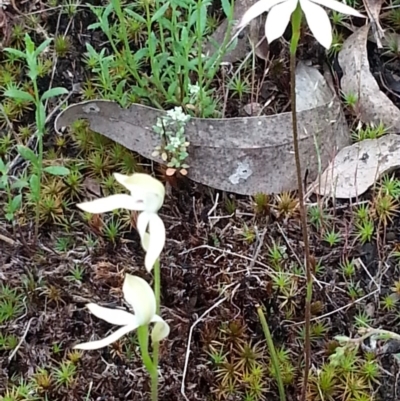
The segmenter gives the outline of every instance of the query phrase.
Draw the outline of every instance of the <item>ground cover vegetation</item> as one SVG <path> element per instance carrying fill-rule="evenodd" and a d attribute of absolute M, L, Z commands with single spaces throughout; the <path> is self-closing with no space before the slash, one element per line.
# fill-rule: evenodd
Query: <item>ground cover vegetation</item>
<path fill-rule="evenodd" d="M 193 117 L 240 117 L 243 106 L 263 97 L 260 84 L 266 80 L 277 96 L 262 111 L 268 115 L 290 110 L 290 26 L 283 38 L 272 42 L 268 61 L 253 57 L 223 69 L 219 59 L 233 44 L 228 40 L 234 27 L 232 2 L 204 0 L 139 0 L 127 3 L 119 1 L 12 1 L 0 10 L 3 53 L 0 58 L 0 401 L 91 400 L 258 400 L 358 401 L 398 399 L 398 340 L 400 284 L 400 239 L 399 224 L 400 178 L 396 170 L 383 176 L 366 195 L 346 202 L 304 195 L 309 244 L 309 260 L 306 264 L 298 193 L 260 194 L 248 197 L 225 193 L 192 182 L 185 177 L 188 146 L 183 127 Z M 70 103 L 100 98 L 117 101 L 124 108 L 135 102 L 171 112 L 153 128 L 157 133 L 170 135 L 167 147 L 155 149 L 169 163 L 158 166 L 91 130 L 85 121 L 78 120 L 61 135 L 53 130 L 54 117 Z M 347 36 L 350 17 L 329 10 L 334 40 L 328 50 L 320 47 L 304 23 L 296 57 L 334 66 L 338 51 Z M 358 106 L 357 94 L 341 94 L 354 142 L 382 137 L 387 131 L 385 125 L 361 125 L 354 111 Z M 96 307 L 135 312 L 137 325 L 107 346 L 89 351 L 87 345 L 116 331 L 113 325 L 127 326 L 131 321 L 103 317 Z M 207 58 L 203 53 L 204 43 L 225 17 L 230 21 L 221 51 Z M 400 6 L 395 2 L 385 2 L 380 24 L 400 34 Z M 384 50 L 387 63 L 398 61 L 399 51 L 394 40 Z M 143 311 L 133 294 L 145 295 L 154 309 Z M 304 388 L 305 346 L 310 345 L 308 377 Z M 307 283 L 312 276 L 312 295 L 307 307 Z M 366 11 L 360 1 L 347 4 L 360 12 Z M 142 172 L 167 188 L 140 179 Z M 101 201 L 117 200 L 118 209 Z M 147 324 L 157 322 L 150 337 Z M 305 324 L 309 308 L 309 327 Z"/>

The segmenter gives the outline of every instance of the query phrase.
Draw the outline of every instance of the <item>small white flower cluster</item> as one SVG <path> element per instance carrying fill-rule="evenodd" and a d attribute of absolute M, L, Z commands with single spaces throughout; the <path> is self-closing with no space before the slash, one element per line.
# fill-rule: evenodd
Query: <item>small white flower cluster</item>
<path fill-rule="evenodd" d="M 175 107 L 174 109 L 167 111 L 167 115 L 171 121 L 178 122 L 185 124 L 190 120 L 190 116 L 185 114 L 182 109 L 182 107 Z M 158 126 L 158 121 L 157 124 Z"/>
<path fill-rule="evenodd" d="M 197 84 L 193 85 L 189 84 L 189 95 L 196 98 L 200 91 L 200 86 Z"/>
<path fill-rule="evenodd" d="M 185 169 L 190 167 L 184 162 L 188 156 L 187 148 L 189 144 L 185 137 L 185 127 L 191 116 L 184 113 L 181 107 L 175 107 L 174 109 L 167 111 L 165 117 L 159 118 L 158 117 L 156 125 L 152 127 L 155 132 L 160 135 L 164 142 L 163 146 L 157 147 L 153 153 L 154 157 L 160 156 L 166 162 L 169 168 L 178 169 Z"/>

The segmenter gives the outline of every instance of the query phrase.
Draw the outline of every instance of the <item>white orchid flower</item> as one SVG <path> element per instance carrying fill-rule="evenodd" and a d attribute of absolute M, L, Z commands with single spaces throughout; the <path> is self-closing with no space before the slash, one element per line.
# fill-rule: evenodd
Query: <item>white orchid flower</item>
<path fill-rule="evenodd" d="M 132 307 L 134 314 L 122 310 L 106 308 L 92 303 L 86 305 L 92 314 L 108 323 L 122 327 L 117 330 L 106 338 L 96 341 L 79 344 L 74 347 L 75 349 L 92 350 L 102 348 L 111 344 L 130 332 L 134 331 L 138 327 L 155 323 L 151 333 L 152 343 L 161 341 L 169 335 L 170 327 L 161 317 L 156 314 L 156 301 L 154 293 L 149 284 L 141 278 L 127 274 L 124 281 L 123 288 L 124 297 L 127 303 Z"/>
<path fill-rule="evenodd" d="M 166 236 L 165 227 L 163 222 L 157 213 L 163 204 L 165 195 L 165 189 L 162 183 L 149 175 L 138 173 L 128 176 L 121 174 L 115 173 L 114 177 L 120 184 L 130 191 L 130 195 L 126 194 L 117 194 L 76 205 L 81 209 L 92 214 L 98 214 L 112 211 L 116 209 L 126 209 L 134 211 L 141 211 L 138 217 L 137 226 L 140 237 L 143 244 L 145 234 L 148 232 L 147 247 L 146 249 L 145 266 L 148 272 L 151 271 L 156 261 L 159 257 L 164 247 Z"/>
<path fill-rule="evenodd" d="M 312 33 L 318 42 L 328 50 L 332 43 L 332 27 L 328 16 L 326 12 L 321 6 L 334 10 L 340 13 L 363 18 L 366 18 L 351 7 L 341 2 L 334 0 L 260 0 L 245 12 L 237 27 L 239 31 L 241 30 L 253 20 L 265 12 L 269 12 L 266 20 L 265 29 L 265 35 L 269 43 L 282 36 L 288 25 L 292 14 L 299 3 L 302 10 L 305 16 L 309 27 Z"/>

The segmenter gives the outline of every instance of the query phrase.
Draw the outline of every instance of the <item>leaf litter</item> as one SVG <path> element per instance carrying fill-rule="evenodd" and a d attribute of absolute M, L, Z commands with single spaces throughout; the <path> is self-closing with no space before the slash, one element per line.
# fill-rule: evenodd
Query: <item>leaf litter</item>
<path fill-rule="evenodd" d="M 388 173 L 400 166 L 400 138 L 398 135 L 390 134 L 377 139 L 370 139 L 364 140 L 342 149 L 336 156 L 334 160 L 314 184 L 309 188 L 320 195 L 336 197 L 337 198 L 355 198 L 365 193 L 384 173 Z"/>
<path fill-rule="evenodd" d="M 185 127 L 185 135 L 190 144 L 188 151 L 188 177 L 196 182 L 225 191 L 245 195 L 253 195 L 260 192 L 269 194 L 296 190 L 297 184 L 293 151 L 291 114 L 286 112 L 277 115 L 239 118 L 213 119 L 192 118 Z M 298 118 L 302 164 L 304 172 L 307 168 L 311 180 L 316 178 L 321 169 L 325 168 L 337 151 L 350 143 L 350 135 L 340 102 L 316 68 L 299 63 L 296 70 L 297 78 L 296 93 L 298 105 Z M 134 151 L 147 158 L 163 164 L 163 159 L 153 156 L 154 149 L 160 145 L 160 137 L 153 132 L 152 127 L 165 112 L 135 103 L 127 109 L 122 109 L 116 102 L 100 100 L 83 102 L 70 106 L 59 114 L 55 122 L 56 131 L 60 131 L 79 119 L 85 119 L 90 123 L 91 129 Z"/>
<path fill-rule="evenodd" d="M 385 173 L 399 167 L 399 148 L 400 138 L 396 135 L 400 130 L 400 110 L 380 88 L 374 76 L 370 70 L 367 51 L 367 43 L 371 25 L 367 24 L 354 32 L 345 42 L 339 54 L 339 62 L 343 72 L 341 83 L 342 91 L 346 94 L 357 94 L 357 116 L 364 123 L 372 125 L 383 124 L 387 128 L 387 132 L 392 134 L 376 139 L 365 140 L 344 148 L 337 154 L 323 174 L 315 180 L 310 189 L 319 195 L 332 196 L 338 198 L 354 198 L 363 194 Z"/>
<path fill-rule="evenodd" d="M 173 326 L 171 338 L 161 351 L 162 376 L 160 394 L 165 401 L 179 400 L 181 376 L 187 344 L 187 334 L 196 317 L 219 302 L 221 289 L 239 283 L 240 287 L 230 301 L 214 310 L 194 329 L 187 383 L 187 394 L 190 400 L 212 398 L 219 384 L 208 358 L 209 344 L 221 344 L 227 339 L 219 336 L 226 322 L 242 323 L 251 339 L 263 339 L 253 305 L 263 302 L 268 308 L 273 337 L 276 345 L 288 350 L 295 364 L 302 359 L 298 340 L 302 327 L 297 325 L 303 316 L 304 278 L 293 274 L 297 255 L 303 255 L 297 218 L 285 218 L 284 196 L 268 199 L 267 215 L 254 213 L 253 200 L 222 193 L 222 202 L 218 194 L 195 184 L 188 187 L 173 187 L 163 213 L 168 226 L 169 242 L 162 273 L 165 314 Z M 23 343 L 11 362 L 7 358 L 0 358 L 0 391 L 20 378 L 28 381 L 38 367 L 51 367 L 63 360 L 63 356 L 52 351 L 55 344 L 62 344 L 66 351 L 80 339 L 87 338 L 88 334 L 103 335 L 110 329 L 92 320 L 83 310 L 83 305 L 89 301 L 121 303 L 119 291 L 124 271 L 136 273 L 141 261 L 140 247 L 131 232 L 113 247 L 99 232 L 96 237 L 100 244 L 95 250 L 89 248 L 85 236 L 89 230 L 79 223 L 79 229 L 72 228 L 74 249 L 65 253 L 47 252 L 46 247 L 54 248 L 54 238 L 66 236 L 65 227 L 59 230 L 52 225 L 43 230 L 43 254 L 25 256 L 26 249 L 17 242 L 11 247 L 2 246 L 0 278 L 18 287 L 29 271 L 38 282 L 36 291 L 27 291 L 27 311 L 1 330 L 16 335 Z M 353 279 L 369 299 L 372 275 L 382 281 L 382 291 L 389 291 L 390 278 L 397 276 L 397 266 L 377 252 L 375 240 L 368 244 L 374 251 L 367 253 L 366 247 L 348 246 L 353 240 L 352 214 L 350 209 L 323 208 L 323 213 L 329 213 L 324 226 L 310 230 L 312 251 L 323 267 L 316 275 L 317 280 L 314 293 L 316 323 L 326 324 L 327 330 L 322 338 L 316 341 L 313 365 L 319 368 L 326 356 L 327 340 L 338 332 L 354 332 L 354 315 L 365 308 L 365 302 L 354 303 L 346 294 L 346 280 L 338 267 L 344 258 L 356 257 L 368 266 L 368 274 L 361 268 Z M 128 341 L 100 353 L 84 354 L 77 366 L 77 375 L 70 387 L 53 386 L 48 393 L 49 399 L 75 401 L 79 399 L 106 400 L 146 399 L 146 377 L 136 356 L 133 341 Z M 378 384 L 372 384 L 383 401 L 397 400 L 397 375 L 390 354 L 379 357 L 383 368 L 394 372 L 392 376 L 382 373 Z M 279 268 L 288 273 L 296 292 L 289 296 L 273 287 L 271 251 L 277 245 L 286 251 Z M 260 244 L 243 241 L 243 226 L 267 228 Z M 334 228 L 340 230 L 344 240 L 331 249 L 323 242 L 322 231 Z M 378 315 L 370 324 L 389 327 L 396 325 L 395 313 Z M 86 267 L 82 283 L 69 280 L 70 271 L 77 262 Z M 61 299 L 57 302 L 50 301 L 46 291 L 49 283 L 61 291 Z M 276 399 L 274 381 L 267 377 L 266 399 Z M 292 386 L 288 386 L 288 399 L 297 399 L 297 375 Z M 399 222 L 397 218 L 390 229 L 395 239 L 400 240 Z M 106 115 L 111 124 L 121 115 Z M 120 352 L 121 347 L 130 352 L 130 357 Z M 263 357 L 267 366 L 269 358 L 266 353 Z M 381 274 L 382 264 L 386 267 L 385 274 Z M 23 227 L 23 233 L 29 236 L 29 231 Z M 11 228 L 7 235 L 15 235 Z M 28 328 L 26 337 L 20 336 Z M 235 206 L 234 214 L 228 207 Z"/>

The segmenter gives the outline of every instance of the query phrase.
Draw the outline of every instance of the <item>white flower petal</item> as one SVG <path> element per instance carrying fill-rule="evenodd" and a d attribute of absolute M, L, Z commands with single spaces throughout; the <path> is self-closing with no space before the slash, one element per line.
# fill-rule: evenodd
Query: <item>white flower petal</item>
<path fill-rule="evenodd" d="M 155 315 L 152 320 L 155 324 L 151 333 L 151 338 L 153 343 L 155 342 L 159 342 L 168 336 L 170 332 L 170 328 L 167 322 L 164 321 L 160 316 L 156 315 Z"/>
<path fill-rule="evenodd" d="M 119 184 L 123 186 L 127 189 L 130 190 L 126 184 L 126 183 L 129 179 L 130 176 L 123 174 L 119 173 L 115 173 L 113 174 L 115 179 Z"/>
<path fill-rule="evenodd" d="M 297 6 L 298 0 L 288 0 L 275 6 L 270 10 L 267 16 L 265 27 L 265 34 L 268 41 L 270 43 L 283 35 L 289 23 L 291 15 Z"/>
<path fill-rule="evenodd" d="M 362 18 L 366 17 L 351 7 L 341 2 L 334 0 L 310 0 L 313 2 L 343 14 L 350 15 Z"/>
<path fill-rule="evenodd" d="M 149 273 L 153 268 L 155 263 L 160 256 L 165 244 L 166 238 L 166 232 L 164 224 L 161 218 L 157 214 L 153 213 L 150 217 L 149 224 L 149 240 L 148 247 L 145 258 L 145 267 Z"/>
<path fill-rule="evenodd" d="M 92 314 L 101 319 L 111 324 L 120 326 L 131 325 L 136 323 L 136 317 L 132 314 L 126 311 L 121 310 L 117 309 L 106 308 L 93 303 L 91 303 L 86 305 Z"/>
<path fill-rule="evenodd" d="M 128 176 L 121 174 L 115 173 L 114 176 L 117 181 L 131 192 L 132 197 L 139 201 L 145 202 L 145 206 L 144 210 L 156 212 L 160 209 L 164 201 L 165 193 L 165 187 L 160 181 L 147 174 L 138 173 Z"/>
<path fill-rule="evenodd" d="M 309 0 L 300 0 L 300 4 L 302 9 L 304 13 L 309 27 L 312 33 L 318 42 L 327 49 L 329 49 L 331 45 L 332 41 L 332 29 L 330 21 L 328 16 L 326 12 L 323 8 Z"/>
<path fill-rule="evenodd" d="M 78 204 L 76 205 L 84 211 L 94 214 L 99 214 L 112 211 L 118 209 L 125 209 L 137 211 L 140 211 L 144 209 L 144 204 L 136 201 L 130 195 L 124 194 L 117 194 L 102 198 L 91 201 Z"/>
<path fill-rule="evenodd" d="M 143 236 L 141 238 L 141 244 L 144 251 L 147 252 L 149 247 L 150 237 L 149 233 L 148 232 L 144 232 Z"/>
<path fill-rule="evenodd" d="M 138 326 L 146 325 L 150 323 L 156 312 L 156 302 L 154 292 L 148 283 L 143 279 L 139 277 L 126 274 L 123 286 L 123 292 L 125 300 L 131 305 L 137 320 Z"/>
<path fill-rule="evenodd" d="M 137 222 L 136 227 L 140 236 L 141 240 L 142 241 L 149 225 L 149 222 L 151 217 L 151 213 L 145 212 L 140 213 L 138 217 L 137 218 Z"/>
<path fill-rule="evenodd" d="M 237 29 L 239 30 L 243 28 L 247 25 L 254 19 L 261 15 L 263 13 L 268 11 L 273 7 L 278 4 L 286 0 L 259 0 L 259 1 L 249 8 L 244 14 L 236 28 Z"/>
<path fill-rule="evenodd" d="M 107 337 L 103 339 L 96 341 L 79 344 L 73 347 L 74 349 L 89 350 L 99 349 L 109 345 L 118 340 L 125 335 L 130 332 L 134 330 L 139 326 L 137 325 L 127 325 L 129 326 L 124 326 L 119 329 Z"/>

